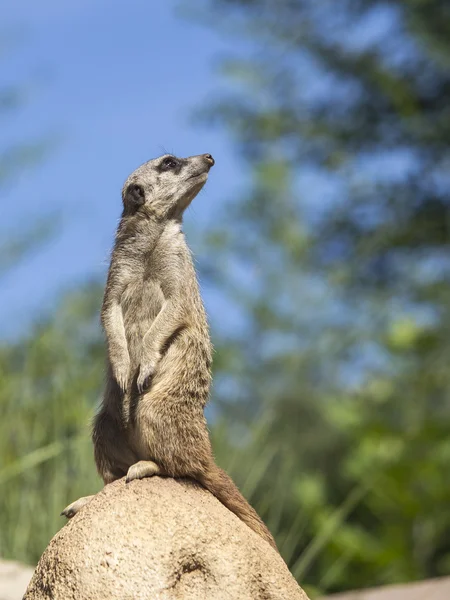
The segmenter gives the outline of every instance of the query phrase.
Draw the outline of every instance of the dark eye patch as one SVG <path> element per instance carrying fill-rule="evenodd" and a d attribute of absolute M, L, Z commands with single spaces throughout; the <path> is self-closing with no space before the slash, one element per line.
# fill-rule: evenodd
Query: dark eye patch
<path fill-rule="evenodd" d="M 183 166 L 184 161 L 173 156 L 168 156 L 163 159 L 158 166 L 158 171 L 161 172 L 172 171 L 176 174 L 179 174 Z"/>
<path fill-rule="evenodd" d="M 164 158 L 161 164 L 161 166 L 164 170 L 168 170 L 176 168 L 178 165 L 178 161 L 173 157 L 168 157 Z"/>

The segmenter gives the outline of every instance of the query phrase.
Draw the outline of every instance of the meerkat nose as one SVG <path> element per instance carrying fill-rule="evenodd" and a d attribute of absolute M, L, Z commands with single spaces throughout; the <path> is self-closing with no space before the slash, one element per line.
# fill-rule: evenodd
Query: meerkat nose
<path fill-rule="evenodd" d="M 210 166 L 214 166 L 215 162 L 215 161 L 211 154 L 205 154 L 203 155 L 206 160 L 210 165 Z"/>

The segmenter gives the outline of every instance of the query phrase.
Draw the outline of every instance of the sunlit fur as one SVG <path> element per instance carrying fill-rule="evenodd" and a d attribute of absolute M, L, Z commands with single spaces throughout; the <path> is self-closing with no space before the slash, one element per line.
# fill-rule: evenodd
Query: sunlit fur
<path fill-rule="evenodd" d="M 181 228 L 183 212 L 205 183 L 214 159 L 208 155 L 193 156 L 187 159 L 174 158 L 178 167 L 164 170 L 162 161 L 171 159 L 167 155 L 143 164 L 128 178 L 123 190 L 124 211 L 117 231 L 102 308 L 102 321 L 108 344 L 108 370 L 103 404 L 94 421 L 93 438 L 97 468 L 106 484 L 126 475 L 128 480 L 159 474 L 195 478 L 243 521 L 275 548 L 275 543 L 266 526 L 240 493 L 230 477 L 215 464 L 203 411 L 210 394 L 212 350 L 207 322 L 191 254 Z M 87 500 L 81 499 L 67 508 L 64 513 L 71 517 Z"/>

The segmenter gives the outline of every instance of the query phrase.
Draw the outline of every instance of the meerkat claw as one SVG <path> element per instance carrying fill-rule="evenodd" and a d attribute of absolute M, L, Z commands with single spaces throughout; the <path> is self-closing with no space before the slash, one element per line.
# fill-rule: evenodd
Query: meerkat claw
<path fill-rule="evenodd" d="M 115 373 L 115 378 L 117 382 L 117 383 L 123 392 L 126 392 L 129 376 L 129 367 L 127 366 L 121 369 L 117 369 Z"/>
<path fill-rule="evenodd" d="M 156 365 L 153 363 L 148 364 L 140 366 L 139 377 L 138 375 L 137 384 L 138 392 L 142 393 L 147 390 L 150 386 L 152 378 L 156 369 Z"/>
<path fill-rule="evenodd" d="M 150 386 L 151 380 L 151 376 L 147 376 L 142 382 L 138 381 L 137 383 L 137 387 L 139 394 L 141 394 L 145 392 Z"/>

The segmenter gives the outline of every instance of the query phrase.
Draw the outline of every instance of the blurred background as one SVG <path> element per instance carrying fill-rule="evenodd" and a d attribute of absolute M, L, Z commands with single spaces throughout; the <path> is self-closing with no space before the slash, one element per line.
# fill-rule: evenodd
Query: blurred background
<path fill-rule="evenodd" d="M 54 1 L 11 0 L 2 6 L 0 29 L 0 284 L 0 556 L 35 564 L 53 534 L 65 523 L 58 513 L 68 502 L 102 488 L 93 461 L 89 424 L 102 391 L 105 347 L 99 325 L 99 307 L 115 228 L 121 212 L 121 184 L 137 165 L 166 151 L 183 156 L 208 152 L 217 160 L 209 182 L 185 216 L 185 230 L 195 255 L 215 347 L 213 398 L 207 414 L 217 460 L 229 472 L 269 526 L 294 576 L 313 595 L 450 574 L 450 149 L 450 4 L 445 0 L 203 0 L 113 3 L 102 0 Z"/>

